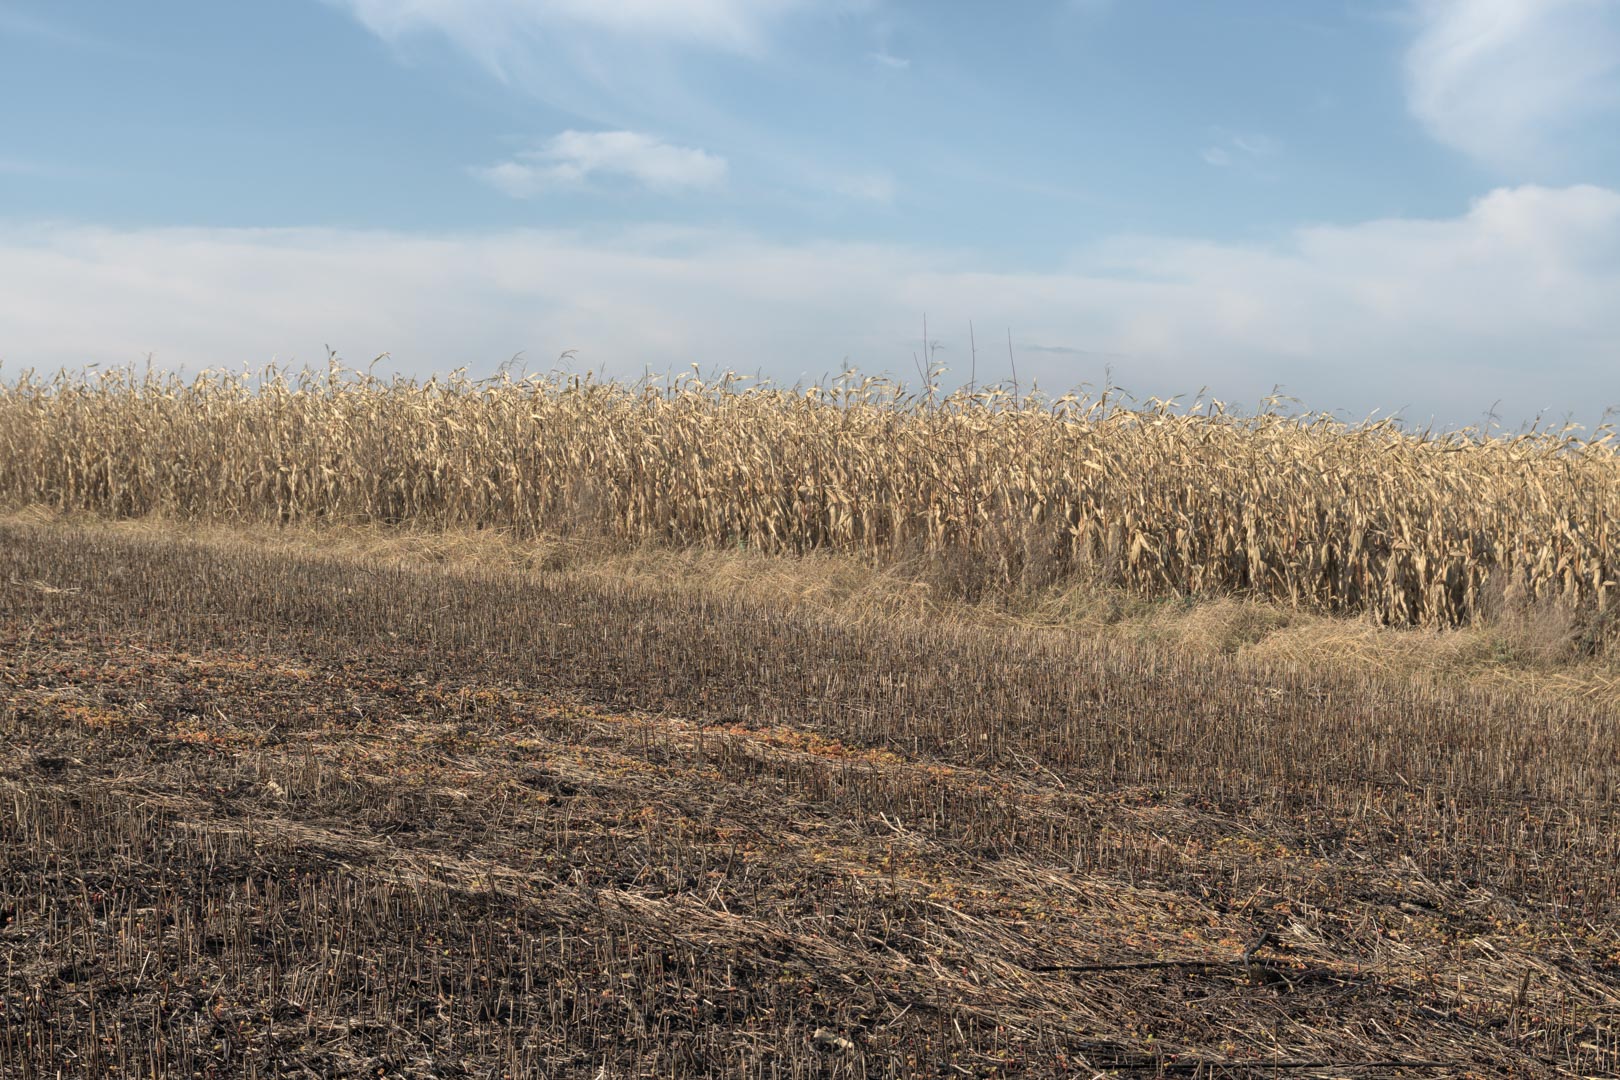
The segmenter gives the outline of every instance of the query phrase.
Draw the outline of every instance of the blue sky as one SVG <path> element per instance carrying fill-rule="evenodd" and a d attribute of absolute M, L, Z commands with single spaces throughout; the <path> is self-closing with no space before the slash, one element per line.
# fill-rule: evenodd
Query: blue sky
<path fill-rule="evenodd" d="M 966 378 L 973 322 L 981 381 L 1007 378 L 1009 335 L 1021 379 L 1058 391 L 1111 378 L 1141 396 L 1197 392 L 1251 405 L 1278 384 L 1313 408 L 1470 424 L 1492 407 L 1510 424 L 1540 413 L 1596 422 L 1620 384 L 1620 0 L 1360 0 L 1299 4 L 1250 0 L 1024 0 L 1002 4 L 844 0 L 295 0 L 271 4 L 0 0 L 0 369 L 141 361 L 188 369 L 322 361 L 327 343 L 358 364 L 386 351 L 398 371 L 491 370 L 516 353 L 540 369 L 571 349 L 574 367 L 630 375 L 697 364 L 796 380 L 854 367 L 911 375 L 925 317 L 940 360 Z"/>

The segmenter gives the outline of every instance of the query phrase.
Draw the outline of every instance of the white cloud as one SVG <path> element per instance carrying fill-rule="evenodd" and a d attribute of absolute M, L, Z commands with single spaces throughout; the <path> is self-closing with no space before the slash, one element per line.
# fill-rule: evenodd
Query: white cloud
<path fill-rule="evenodd" d="M 620 177 L 654 190 L 713 188 L 724 181 L 727 171 L 726 159 L 700 149 L 674 145 L 647 134 L 627 131 L 582 132 L 569 130 L 551 138 L 541 149 L 523 152 L 514 160 L 474 169 L 475 174 L 507 194 L 519 198 L 531 197 L 556 188 L 577 187 L 596 177 Z"/>
<path fill-rule="evenodd" d="M 1620 107 L 1620 3 L 1615 0 L 1414 0 L 1418 32 L 1405 58 L 1408 107 L 1434 138 L 1494 166 L 1511 170 L 1545 163 L 1542 159 L 1565 151 L 1572 126 Z"/>
<path fill-rule="evenodd" d="M 875 64 L 881 67 L 892 70 L 904 70 L 910 68 L 911 62 L 908 58 L 899 57 L 884 50 L 878 50 L 868 54 L 868 58 Z"/>
<path fill-rule="evenodd" d="M 274 357 L 318 362 L 328 341 L 357 363 L 388 350 L 399 368 L 418 373 L 464 365 L 485 372 L 520 349 L 542 368 L 564 349 L 579 348 L 578 364 L 621 375 L 701 363 L 794 379 L 838 369 L 847 360 L 870 370 L 908 371 L 922 313 L 958 375 L 967 377 L 967 320 L 978 327 L 980 381 L 1000 376 L 1001 350 L 985 344 L 1012 327 L 1021 378 L 1055 390 L 1102 378 L 1105 362 L 1120 383 L 1139 395 L 1187 392 L 1207 384 L 1224 399 L 1252 402 L 1280 382 L 1315 407 L 1363 411 L 1409 405 L 1412 416 L 1471 423 L 1498 398 L 1507 419 L 1571 410 L 1587 421 L 1620 396 L 1613 368 L 1620 351 L 1620 190 L 1587 187 L 1498 189 L 1451 218 L 1386 220 L 1302 229 L 1277 248 L 1124 237 L 1079 252 L 1062 270 L 993 272 L 962 252 L 855 243 L 779 244 L 729 232 L 666 228 L 588 233 L 531 230 L 433 236 L 353 231 L 0 227 L 0 357 L 6 369 L 135 361 L 150 351 L 165 366 L 258 365 Z"/>

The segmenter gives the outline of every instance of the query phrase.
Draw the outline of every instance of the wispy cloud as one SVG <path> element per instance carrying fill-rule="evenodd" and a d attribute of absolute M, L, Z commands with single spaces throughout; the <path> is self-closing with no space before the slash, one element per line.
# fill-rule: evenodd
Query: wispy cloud
<path fill-rule="evenodd" d="M 1070 358 L 1077 361 L 1103 361 L 1111 364 L 1132 359 L 1124 353 L 1101 351 L 1062 344 L 1055 344 L 1027 341 L 1022 341 L 1017 344 L 1017 352 L 1048 354 Z"/>
<path fill-rule="evenodd" d="M 56 180 L 82 180 L 106 175 L 105 166 L 91 167 L 29 157 L 14 157 L 0 156 L 0 176 L 8 176 L 33 179 Z"/>
<path fill-rule="evenodd" d="M 54 171 L 41 163 L 32 160 L 0 157 L 0 175 L 25 176 L 40 177 L 53 175 Z"/>
<path fill-rule="evenodd" d="M 58 22 L 8 8 L 0 8 L 0 35 L 21 37 L 56 44 L 82 48 L 101 49 L 104 44 Z"/>
<path fill-rule="evenodd" d="M 829 185 L 834 192 L 847 198 L 876 203 L 891 203 L 896 196 L 898 185 L 893 176 L 887 173 L 878 172 L 842 175 L 832 178 Z"/>
<path fill-rule="evenodd" d="M 1435 139 L 1504 170 L 1534 167 L 1556 152 L 1574 124 L 1620 109 L 1620 4 L 1610 0 L 1414 0 L 1417 32 L 1405 59 L 1408 108 Z"/>
<path fill-rule="evenodd" d="M 435 31 L 498 70 L 503 56 L 556 32 L 581 27 L 643 37 L 671 39 L 723 50 L 747 53 L 761 49 L 770 28 L 780 17 L 810 5 L 806 0 L 520 0 L 328 0 L 348 10 L 374 33 L 391 40 L 414 33 Z"/>
<path fill-rule="evenodd" d="M 711 188 L 723 183 L 728 169 L 725 158 L 696 148 L 675 145 L 649 135 L 630 131 L 581 132 L 569 130 L 550 139 L 541 148 L 524 152 L 511 161 L 474 169 L 474 173 L 498 189 L 515 198 L 532 197 L 553 189 L 578 187 L 596 179 L 616 179 L 659 191 Z"/>
<path fill-rule="evenodd" d="M 1312 405 L 1362 411 L 1411 405 L 1411 414 L 1469 423 L 1498 398 L 1507 419 L 1577 408 L 1587 420 L 1616 399 L 1612 344 L 1620 338 L 1620 191 L 1596 187 L 1516 187 L 1494 191 L 1454 218 L 1385 220 L 1301 230 L 1278 247 L 1127 237 L 1078 252 L 1065 269 L 1022 273 L 982 269 L 968 254 L 894 245 L 839 243 L 784 244 L 723 231 L 661 228 L 588 233 L 526 230 L 429 236 L 350 230 L 0 229 L 0 357 L 7 369 L 135 360 L 151 350 L 161 363 L 191 367 L 320 357 L 324 341 L 359 359 L 390 350 L 400 368 L 418 373 L 465 364 L 492 366 L 520 350 L 542 364 L 566 348 L 579 348 L 580 364 L 622 374 L 693 361 L 792 378 L 852 361 L 869 370 L 910 370 L 909 341 L 922 311 L 966 378 L 968 319 L 979 329 L 979 379 L 994 377 L 986 329 L 1012 327 L 1020 378 L 1054 389 L 1101 379 L 1105 362 L 1119 383 L 1140 395 L 1185 392 L 1207 384 L 1227 400 L 1254 400 L 1279 382 Z M 1085 356 L 1024 346 L 1083 343 Z"/>
<path fill-rule="evenodd" d="M 519 93 L 543 102 L 579 131 L 600 130 L 608 135 L 578 136 L 472 170 L 487 182 L 515 196 L 614 178 L 666 190 L 711 187 L 735 171 L 753 191 L 768 185 L 812 199 L 830 194 L 879 203 L 892 198 L 892 181 L 861 177 L 867 166 L 846 156 L 833 131 L 798 134 L 760 113 L 754 90 L 763 98 L 790 88 L 816 101 L 833 75 L 792 60 L 790 22 L 830 23 L 860 15 L 878 0 L 498 0 L 326 0 L 399 50 L 402 58 L 422 59 L 421 46 L 446 43 Z M 701 148 L 721 147 L 723 153 L 646 141 L 625 132 L 677 131 Z M 728 78 L 716 81 L 716 63 L 727 65 Z"/>
<path fill-rule="evenodd" d="M 1225 168 L 1239 165 L 1255 168 L 1280 152 L 1281 146 L 1277 140 L 1267 135 L 1256 133 L 1234 133 L 1218 127 L 1210 131 L 1211 142 L 1202 149 L 1200 157 L 1208 164 L 1216 167 Z"/>
<path fill-rule="evenodd" d="M 896 71 L 908 69 L 911 65 L 911 59 L 894 55 L 886 50 L 877 50 L 868 54 L 868 59 L 877 66 Z"/>

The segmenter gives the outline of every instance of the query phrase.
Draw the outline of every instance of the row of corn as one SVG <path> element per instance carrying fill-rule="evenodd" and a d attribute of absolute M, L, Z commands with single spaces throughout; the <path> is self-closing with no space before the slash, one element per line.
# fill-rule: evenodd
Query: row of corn
<path fill-rule="evenodd" d="M 521 537 L 565 533 L 791 553 L 825 548 L 872 558 L 934 560 L 965 568 L 973 590 L 1021 589 L 1080 579 L 1099 580 L 1148 594 L 1245 593 L 1321 610 L 1364 612 L 1389 624 L 1457 625 L 1501 599 L 1548 600 L 1607 610 L 1620 574 L 1620 453 L 1608 430 L 1583 438 L 1569 431 L 1412 433 L 1389 421 L 1346 424 L 1323 416 L 1235 415 L 1217 407 L 1141 406 L 1103 398 L 1016 396 L 1002 388 L 918 393 L 870 377 L 794 390 L 695 377 L 634 385 L 570 376 L 383 380 L 334 368 L 320 373 L 205 374 L 189 381 L 165 374 L 25 375 L 0 385 L 0 501 L 127 517 L 159 511 L 185 517 L 277 522 L 366 521 L 445 529 L 490 528 Z"/>

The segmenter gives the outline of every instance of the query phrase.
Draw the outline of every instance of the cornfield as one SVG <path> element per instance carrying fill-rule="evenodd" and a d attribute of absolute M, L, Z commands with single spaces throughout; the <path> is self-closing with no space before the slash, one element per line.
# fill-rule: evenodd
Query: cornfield
<path fill-rule="evenodd" d="M 1568 431 L 1411 433 L 1388 421 L 1347 424 L 1322 415 L 1234 414 L 1215 404 L 1187 409 L 1100 396 L 1024 397 L 994 388 L 944 394 L 856 376 L 811 389 L 749 386 L 732 377 L 628 384 L 568 376 L 383 380 L 333 367 L 327 372 L 178 376 L 125 371 L 44 379 L 28 373 L 0 386 L 0 501 L 117 516 L 154 514 L 254 522 L 380 522 L 422 528 L 495 529 L 520 537 L 570 533 L 637 542 L 739 546 L 782 554 L 827 549 L 884 562 L 911 560 L 951 568 L 970 595 L 1093 579 L 1147 595 L 1246 594 L 1322 611 L 1362 613 L 1388 624 L 1465 624 L 1499 597 L 1607 612 L 1620 571 L 1620 451 L 1608 429 L 1583 439 Z"/>

